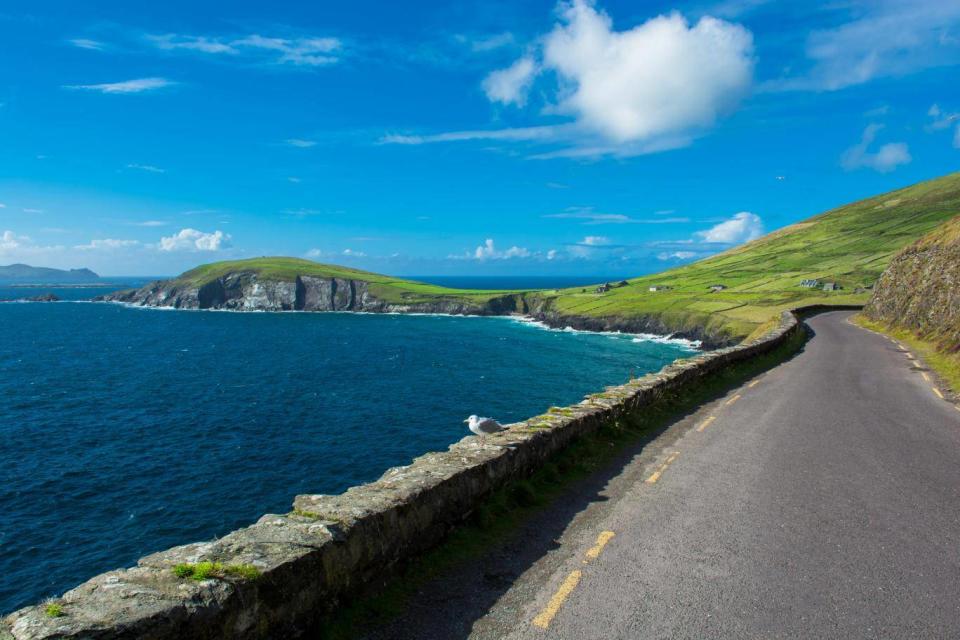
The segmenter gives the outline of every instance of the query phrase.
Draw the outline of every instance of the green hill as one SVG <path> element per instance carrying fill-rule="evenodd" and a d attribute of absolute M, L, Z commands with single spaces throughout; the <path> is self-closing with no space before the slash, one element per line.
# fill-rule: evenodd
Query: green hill
<path fill-rule="evenodd" d="M 271 257 L 216 263 L 198 267 L 163 285 L 159 298 L 155 287 L 113 298 L 147 304 L 170 304 L 171 300 L 202 306 L 196 290 L 237 273 L 254 274 L 262 281 L 293 282 L 305 277 L 336 279 L 349 284 L 354 294 L 345 310 L 435 310 L 462 313 L 524 312 L 556 326 L 678 333 L 718 344 L 746 338 L 785 309 L 808 304 L 865 304 L 871 288 L 898 251 L 960 212 L 960 172 L 837 208 L 710 258 L 653 275 L 636 278 L 599 291 L 597 286 L 541 291 L 486 291 L 450 289 L 344 267 L 291 258 Z M 836 291 L 801 286 L 805 280 L 836 284 Z M 187 291 L 187 297 L 167 295 Z"/>
<path fill-rule="evenodd" d="M 960 212 L 960 172 L 828 211 L 711 258 L 656 274 L 630 280 L 628 285 L 600 294 L 571 289 L 547 297 L 552 310 L 560 315 L 615 316 L 649 315 L 659 318 L 664 325 L 679 330 L 692 326 L 707 326 L 733 337 L 744 337 L 780 311 L 804 304 L 864 304 L 870 296 L 867 287 L 872 286 L 899 250 Z M 831 292 L 799 286 L 806 279 L 837 283 L 841 288 Z M 668 285 L 671 290 L 650 292 L 650 286 Z M 728 287 L 723 291 L 711 292 L 708 287 L 717 284 Z"/>

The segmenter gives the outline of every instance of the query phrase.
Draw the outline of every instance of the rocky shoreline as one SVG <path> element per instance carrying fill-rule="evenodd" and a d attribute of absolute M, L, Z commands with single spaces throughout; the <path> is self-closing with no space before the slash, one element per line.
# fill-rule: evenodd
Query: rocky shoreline
<path fill-rule="evenodd" d="M 493 297 L 482 303 L 454 298 L 442 301 L 399 303 L 378 298 L 371 290 L 370 283 L 362 280 L 299 275 L 293 281 L 265 279 L 255 272 L 235 272 L 198 286 L 178 280 L 154 281 L 138 289 L 120 291 L 94 298 L 97 302 L 115 302 L 139 306 L 197 310 L 343 312 L 388 313 L 423 313 L 449 315 L 507 316 L 519 315 L 542 323 L 550 328 L 657 335 L 699 342 L 704 349 L 727 347 L 736 342 L 728 337 L 715 334 L 704 327 L 671 328 L 658 318 L 649 316 L 586 316 L 560 313 L 550 308 L 550 303 L 535 292 L 509 293 Z"/>

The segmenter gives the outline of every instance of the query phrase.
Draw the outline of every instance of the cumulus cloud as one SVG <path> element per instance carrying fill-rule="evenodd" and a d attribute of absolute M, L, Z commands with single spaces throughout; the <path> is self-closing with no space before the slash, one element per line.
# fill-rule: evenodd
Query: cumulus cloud
<path fill-rule="evenodd" d="M 11 230 L 5 230 L 0 235 L 0 254 L 6 257 L 33 256 L 64 250 L 62 246 L 44 246 L 36 244 L 29 236 L 23 235 L 19 235 Z"/>
<path fill-rule="evenodd" d="M 562 21 L 546 38 L 543 50 L 544 67 L 556 72 L 564 89 L 555 110 L 576 116 L 579 122 L 617 143 L 640 141 L 666 135 L 687 135 L 693 130 L 709 127 L 721 116 L 731 111 L 750 88 L 754 68 L 752 35 L 744 27 L 706 16 L 692 26 L 678 13 L 659 16 L 626 31 L 615 31 L 611 19 L 586 0 L 575 0 L 562 8 Z"/>
<path fill-rule="evenodd" d="M 342 251 L 342 255 L 350 257 L 366 257 L 367 254 L 361 251 L 354 250 L 347 248 Z"/>
<path fill-rule="evenodd" d="M 493 260 L 504 260 L 516 258 L 527 258 L 533 255 L 527 248 L 520 247 L 515 245 L 505 250 L 498 250 L 493 239 L 487 238 L 482 245 L 477 246 L 474 250 L 463 255 L 451 255 L 450 258 L 457 259 L 461 259 L 466 258 L 480 261 Z"/>
<path fill-rule="evenodd" d="M 163 251 L 217 251 L 230 246 L 231 236 L 218 230 L 212 233 L 207 233 L 191 228 L 184 228 L 174 235 L 160 238 L 159 249 Z"/>
<path fill-rule="evenodd" d="M 670 260 L 689 260 L 696 257 L 701 254 L 694 251 L 675 251 L 671 252 L 662 252 L 657 255 L 657 259 L 665 261 Z"/>
<path fill-rule="evenodd" d="M 151 77 L 111 83 L 80 85 L 64 85 L 64 88 L 75 90 L 95 91 L 106 94 L 129 94 L 146 92 L 164 88 L 176 84 L 175 82 L 161 77 Z"/>
<path fill-rule="evenodd" d="M 730 219 L 722 222 L 705 231 L 698 232 L 694 235 L 702 242 L 726 244 L 738 244 L 758 238 L 764 234 L 764 228 L 762 220 L 758 215 L 748 212 L 739 212 Z"/>
<path fill-rule="evenodd" d="M 881 173 L 891 172 L 899 166 L 909 164 L 912 159 L 906 143 L 889 143 L 882 145 L 875 153 L 868 150 L 875 140 L 878 132 L 882 129 L 884 125 L 870 124 L 865 128 L 860 142 L 847 149 L 841 157 L 841 164 L 843 168 L 849 171 L 861 168 L 870 168 Z"/>
<path fill-rule="evenodd" d="M 25 236 L 19 236 L 10 230 L 5 230 L 1 236 L 0 234 L 0 250 L 10 251 L 10 250 L 19 248 L 24 242 L 28 242 L 29 238 Z"/>
<path fill-rule="evenodd" d="M 537 71 L 537 65 L 531 57 L 523 57 L 518 60 L 508 67 L 491 73 L 484 79 L 482 86 L 489 100 L 493 102 L 499 102 L 505 104 L 513 104 L 521 107 L 525 105 L 528 91 Z"/>
<path fill-rule="evenodd" d="M 565 148 L 531 156 L 543 159 L 562 156 L 634 155 L 681 147 L 735 109 L 751 88 L 754 66 L 752 34 L 741 26 L 707 16 L 692 24 L 678 13 L 657 16 L 631 28 L 617 31 L 610 16 L 598 9 L 592 0 L 569 0 L 558 5 L 559 23 L 510 67 L 492 72 L 482 83 L 490 101 L 524 106 L 532 83 L 542 79 L 546 104 L 539 109 L 547 115 L 569 117 L 565 124 L 487 131 L 466 131 L 424 136 L 388 137 L 383 142 L 415 144 L 483 139 L 561 143 Z"/>
<path fill-rule="evenodd" d="M 90 243 L 83 245 L 78 245 L 74 246 L 75 249 L 84 251 L 101 250 L 112 250 L 137 246 L 141 243 L 135 240 L 128 240 L 105 238 L 107 239 L 93 239 Z"/>
<path fill-rule="evenodd" d="M 266 63 L 307 67 L 320 67 L 338 62 L 342 43 L 339 39 L 331 37 L 300 37 L 290 38 L 266 36 L 255 34 L 237 38 L 226 38 L 168 33 L 164 34 L 146 36 L 147 41 L 160 50 L 195 52 L 212 55 L 246 56 Z"/>

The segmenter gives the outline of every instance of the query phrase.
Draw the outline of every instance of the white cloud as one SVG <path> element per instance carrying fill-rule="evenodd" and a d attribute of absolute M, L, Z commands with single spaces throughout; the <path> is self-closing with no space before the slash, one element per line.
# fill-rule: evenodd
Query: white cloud
<path fill-rule="evenodd" d="M 147 227 L 157 227 L 166 226 L 168 223 L 164 221 L 154 220 L 149 220 L 145 221 L 132 223 L 136 226 Z"/>
<path fill-rule="evenodd" d="M 314 146 L 318 143 L 312 140 L 310 140 L 295 138 L 284 140 L 284 143 L 288 145 L 299 148 L 309 148 Z"/>
<path fill-rule="evenodd" d="M 131 169 L 138 170 L 146 172 L 155 173 L 166 173 L 165 169 L 159 168 L 155 166 L 151 165 L 146 165 L 133 163 L 128 165 L 127 163 L 126 168 Z"/>
<path fill-rule="evenodd" d="M 23 235 L 19 235 L 10 230 L 5 230 L 0 235 L 0 254 L 8 258 L 24 258 L 29 256 L 46 255 L 64 250 L 62 246 L 44 246 L 35 244 L 30 237 Z"/>
<path fill-rule="evenodd" d="M 44 209 L 32 208 L 22 208 L 22 212 L 24 213 L 35 214 L 40 214 L 44 213 Z"/>
<path fill-rule="evenodd" d="M 107 239 L 94 239 L 89 243 L 85 245 L 76 245 L 74 249 L 87 251 L 92 250 L 112 250 L 136 246 L 140 244 L 137 240 L 126 240 L 105 238 Z"/>
<path fill-rule="evenodd" d="M 106 47 L 103 43 L 91 39 L 81 38 L 77 38 L 67 41 L 72 45 L 79 48 L 91 50 L 102 50 Z"/>
<path fill-rule="evenodd" d="M 304 37 L 290 38 L 270 37 L 254 34 L 239 38 L 227 38 L 178 34 L 146 35 L 146 40 L 159 49 L 167 51 L 184 51 L 215 55 L 246 56 L 273 64 L 288 64 L 296 66 L 313 67 L 328 65 L 338 62 L 342 43 L 339 39 L 330 37 Z"/>
<path fill-rule="evenodd" d="M 838 3 L 837 7 L 843 10 L 853 9 L 857 17 L 836 27 L 812 32 L 807 39 L 806 55 L 812 65 L 807 74 L 770 83 L 771 88 L 791 89 L 835 90 L 864 83 L 879 77 L 900 76 L 927 68 L 957 64 L 960 60 L 960 41 L 955 34 L 960 26 L 960 3 L 953 0 L 919 2 L 915 0 L 876 0 L 872 2 Z"/>
<path fill-rule="evenodd" d="M 29 238 L 26 236 L 17 236 L 12 230 L 5 230 L 0 237 L 0 250 L 6 251 L 19 248 L 24 242 L 28 242 Z"/>
<path fill-rule="evenodd" d="M 2 203 L 0 203 L 0 208 L 6 208 L 6 204 Z"/>
<path fill-rule="evenodd" d="M 588 246 L 597 246 L 610 244 L 610 239 L 606 237 L 602 236 L 586 236 L 581 243 Z"/>
<path fill-rule="evenodd" d="M 678 13 L 658 16 L 628 30 L 616 31 L 609 16 L 596 8 L 593 0 L 569 0 L 558 4 L 559 23 L 537 42 L 537 46 L 509 67 L 489 74 L 482 85 L 491 101 L 523 106 L 531 83 L 543 76 L 547 104 L 539 110 L 546 115 L 569 116 L 569 122 L 560 125 L 488 131 L 464 131 L 422 136 L 388 136 L 383 142 L 414 144 L 476 140 L 532 141 L 560 143 L 564 148 L 531 156 L 538 159 L 651 153 L 688 145 L 695 136 L 713 126 L 717 120 L 733 111 L 752 86 L 754 63 L 752 34 L 741 26 L 707 16 L 692 25 Z"/>
<path fill-rule="evenodd" d="M 764 234 L 764 228 L 762 220 L 758 215 L 748 212 L 739 212 L 730 219 L 720 223 L 705 231 L 698 232 L 694 235 L 704 242 L 711 243 L 738 244 L 758 238 Z"/>
<path fill-rule="evenodd" d="M 477 37 L 472 39 L 465 36 L 457 37 L 462 42 L 468 42 L 472 51 L 480 53 L 491 51 L 513 44 L 515 40 L 513 33 L 507 32 L 503 32 L 495 34 Z"/>
<path fill-rule="evenodd" d="M 326 254 L 320 249 L 316 248 L 312 248 L 305 253 L 306 257 L 313 258 L 319 258 Z"/>
<path fill-rule="evenodd" d="M 906 143 L 888 143 L 883 145 L 875 152 L 870 152 L 869 148 L 876 138 L 877 132 L 882 129 L 884 125 L 870 124 L 865 128 L 860 142 L 847 149 L 841 157 L 841 164 L 843 168 L 849 171 L 861 168 L 870 168 L 882 173 L 891 172 L 899 166 L 909 164 L 912 159 Z"/>
<path fill-rule="evenodd" d="M 927 111 L 932 121 L 927 126 L 928 131 L 933 131 L 954 128 L 953 145 L 956 148 L 960 148 L 960 113 L 943 111 L 936 103 Z"/>
<path fill-rule="evenodd" d="M 174 235 L 160 238 L 159 249 L 163 251 L 217 251 L 230 246 L 231 236 L 218 230 L 212 233 L 206 233 L 190 228 L 185 228 Z"/>
<path fill-rule="evenodd" d="M 525 105 L 528 91 L 537 72 L 537 65 L 531 57 L 523 57 L 514 62 L 511 66 L 491 73 L 484 79 L 482 86 L 489 100 L 506 104 L 514 104 L 520 107 Z"/>
<path fill-rule="evenodd" d="M 575 115 L 578 122 L 616 143 L 647 141 L 655 137 L 681 134 L 712 126 L 719 117 L 731 111 L 750 88 L 754 66 L 752 34 L 743 27 L 710 17 L 704 17 L 692 26 L 678 13 L 654 18 L 627 31 L 614 31 L 611 19 L 586 0 L 574 0 L 563 6 L 562 21 L 547 37 L 543 49 L 543 66 L 556 72 L 564 89 L 558 97 L 557 112 Z"/>
<path fill-rule="evenodd" d="M 700 253 L 692 251 L 675 251 L 673 252 L 662 252 L 657 255 L 658 260 L 688 260 L 697 257 Z"/>
<path fill-rule="evenodd" d="M 582 224 L 589 225 L 614 224 L 668 224 L 689 222 L 689 218 L 675 217 L 662 217 L 647 219 L 640 219 L 621 214 L 610 214 L 595 212 L 592 207 L 572 207 L 561 213 L 544 215 L 543 218 L 582 220 Z"/>
<path fill-rule="evenodd" d="M 64 88 L 78 90 L 97 91 L 106 94 L 129 94 L 145 92 L 159 89 L 174 85 L 176 83 L 167 79 L 158 77 L 152 77 L 112 83 L 108 83 L 85 85 L 65 85 Z"/>
<path fill-rule="evenodd" d="M 451 255 L 450 258 L 457 259 L 461 259 L 466 258 L 480 261 L 493 260 L 505 260 L 515 258 L 527 258 L 533 255 L 528 249 L 517 246 L 512 246 L 504 251 L 497 249 L 493 239 L 487 238 L 482 245 L 477 246 L 473 252 L 469 252 L 464 255 Z"/>
<path fill-rule="evenodd" d="M 342 255 L 350 257 L 366 257 L 366 253 L 359 251 L 354 250 L 347 248 L 342 251 Z"/>

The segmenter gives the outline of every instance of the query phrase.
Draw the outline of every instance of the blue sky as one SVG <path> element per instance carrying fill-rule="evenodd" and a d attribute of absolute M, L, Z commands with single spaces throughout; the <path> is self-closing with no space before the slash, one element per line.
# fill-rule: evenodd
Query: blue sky
<path fill-rule="evenodd" d="M 716 2 L 537 1 L 300 3 L 68 2 L 7 0 L 0 9 L 0 261 L 95 269 L 103 274 L 170 275 L 207 261 L 264 255 L 295 255 L 396 274 L 639 274 L 694 260 L 842 203 L 957 170 L 960 153 L 960 0 L 795 2 L 724 0 Z"/>

